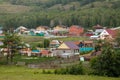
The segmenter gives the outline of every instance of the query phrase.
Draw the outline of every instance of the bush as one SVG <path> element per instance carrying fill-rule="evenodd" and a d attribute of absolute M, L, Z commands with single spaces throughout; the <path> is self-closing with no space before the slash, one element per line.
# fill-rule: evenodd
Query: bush
<path fill-rule="evenodd" d="M 120 54 L 114 50 L 111 46 L 112 45 L 107 45 L 109 46 L 105 46 L 105 48 L 103 50 L 101 55 L 97 57 L 92 59 L 90 63 L 91 63 L 91 68 L 93 69 L 93 73 L 96 75 L 106 76 L 115 77 L 119 77 L 120 75 Z"/>
<path fill-rule="evenodd" d="M 83 75 L 84 74 L 84 70 L 81 62 L 80 64 L 71 66 L 65 68 L 57 69 L 53 72 L 56 74 L 65 74 L 78 75 Z"/>
<path fill-rule="evenodd" d="M 44 68 L 42 72 L 44 74 L 51 74 L 53 73 L 49 70 L 46 71 Z"/>

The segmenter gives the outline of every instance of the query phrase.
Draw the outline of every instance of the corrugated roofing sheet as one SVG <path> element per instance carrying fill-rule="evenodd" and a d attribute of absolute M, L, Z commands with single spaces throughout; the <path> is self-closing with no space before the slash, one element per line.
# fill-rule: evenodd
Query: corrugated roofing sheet
<path fill-rule="evenodd" d="M 73 42 L 65 42 L 66 45 L 71 49 L 79 49 L 79 47 Z"/>

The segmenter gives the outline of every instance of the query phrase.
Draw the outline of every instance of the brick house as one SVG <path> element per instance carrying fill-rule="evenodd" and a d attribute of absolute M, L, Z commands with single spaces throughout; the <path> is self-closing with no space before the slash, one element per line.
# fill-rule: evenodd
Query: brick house
<path fill-rule="evenodd" d="M 69 30 L 69 35 L 72 36 L 79 36 L 83 34 L 84 30 L 85 29 L 80 26 L 76 25 L 72 25 Z"/>

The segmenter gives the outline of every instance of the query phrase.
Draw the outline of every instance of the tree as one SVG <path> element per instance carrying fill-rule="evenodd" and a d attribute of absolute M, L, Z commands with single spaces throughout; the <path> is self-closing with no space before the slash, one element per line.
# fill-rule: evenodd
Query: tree
<path fill-rule="evenodd" d="M 44 44 L 44 48 L 48 48 L 50 43 L 51 42 L 47 39 L 44 39 L 44 43 L 42 44 Z"/>
<path fill-rule="evenodd" d="M 120 75 L 120 57 L 117 52 L 113 49 L 112 45 L 108 43 L 105 43 L 104 47 L 102 51 L 102 54 L 99 56 L 91 60 L 91 66 L 93 70 L 94 74 L 104 76 L 119 77 Z"/>
<path fill-rule="evenodd" d="M 120 29 L 117 34 L 117 36 L 115 40 L 119 48 L 120 46 Z"/>
<path fill-rule="evenodd" d="M 7 63 L 12 63 L 13 62 L 13 58 L 16 51 L 17 51 L 17 47 L 20 45 L 21 40 L 19 36 L 15 33 L 7 33 L 9 32 L 5 33 L 5 37 L 3 41 L 4 42 L 4 46 L 7 48 L 8 52 L 6 58 L 7 56 Z"/>
<path fill-rule="evenodd" d="M 79 64 L 74 65 L 64 68 L 59 69 L 55 69 L 54 73 L 57 74 L 65 74 L 78 75 L 83 75 L 84 73 L 84 69 L 81 61 Z"/>

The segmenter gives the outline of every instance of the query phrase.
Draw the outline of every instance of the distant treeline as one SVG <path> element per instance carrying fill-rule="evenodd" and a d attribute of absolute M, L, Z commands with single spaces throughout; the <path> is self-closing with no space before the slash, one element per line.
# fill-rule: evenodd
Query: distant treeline
<path fill-rule="evenodd" d="M 36 12 L 31 13 L 27 13 L 13 14 L 14 13 L 10 14 L 11 13 L 7 14 L 8 13 L 4 14 L 0 14 L 0 24 L 5 27 L 3 28 L 11 27 L 15 28 L 21 26 L 21 25 L 29 28 L 34 28 L 40 25 L 44 25 L 46 26 L 53 27 L 57 25 L 64 25 L 68 26 L 75 25 L 80 25 L 86 28 L 89 28 L 97 24 L 99 24 L 103 26 L 111 27 L 115 27 L 120 26 L 120 9 L 106 9 L 102 8 L 100 9 L 93 9 L 78 11 L 66 11 L 62 12 L 58 11 L 47 12 L 47 11 L 35 13 Z"/>
<path fill-rule="evenodd" d="M 34 6 L 33 5 L 37 6 L 50 7 L 56 4 L 63 4 L 63 5 L 67 4 L 71 2 L 77 2 L 75 1 L 80 2 L 81 5 L 83 5 L 87 4 L 91 2 L 97 1 L 99 0 L 44 0 L 46 1 L 42 0 L 9 0 L 10 2 L 10 3 L 14 4 L 19 5 L 32 6 L 30 5 Z M 106 0 L 101 0 L 104 1 Z"/>
<path fill-rule="evenodd" d="M 9 1 L 11 4 L 16 5 L 32 6 L 38 6 L 42 9 L 46 9 L 58 4 L 60 4 L 65 5 L 70 3 L 73 2 L 79 3 L 80 6 L 84 6 L 85 5 L 90 4 L 94 6 L 92 3 L 95 2 L 103 2 L 104 5 L 104 2 L 109 2 L 111 6 L 111 3 L 113 5 L 112 8 L 116 8 L 120 7 L 119 3 L 120 5 L 120 1 L 118 0 L 44 0 L 46 1 L 42 0 L 7 0 L 5 1 Z"/>

